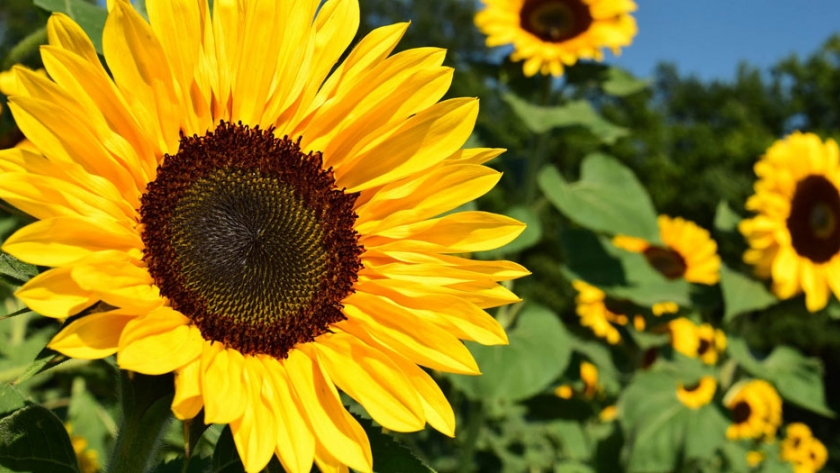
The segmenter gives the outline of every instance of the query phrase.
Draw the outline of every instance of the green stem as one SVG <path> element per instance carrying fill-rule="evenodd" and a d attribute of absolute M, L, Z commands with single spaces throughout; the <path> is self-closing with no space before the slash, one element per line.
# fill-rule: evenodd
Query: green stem
<path fill-rule="evenodd" d="M 8 70 L 14 65 L 21 62 L 25 59 L 42 45 L 47 43 L 47 31 L 45 26 L 28 35 L 12 48 L 3 60 L 2 65 L 2 70 Z"/>
<path fill-rule="evenodd" d="M 120 388 L 123 422 L 108 467 L 108 473 L 146 473 L 156 460 L 161 437 L 172 417 L 170 407 L 173 396 L 174 383 L 172 375 L 150 376 L 120 371 Z"/>
<path fill-rule="evenodd" d="M 472 471 L 474 466 L 473 456 L 481 429 L 484 422 L 484 405 L 479 401 L 471 401 L 468 420 L 461 450 L 459 472 L 462 473 L 468 473 Z"/>
<path fill-rule="evenodd" d="M 547 157 L 548 148 L 549 132 L 541 133 L 533 139 L 532 153 L 527 162 L 524 183 L 524 192 L 523 205 L 529 205 L 533 202 L 537 195 L 536 177 Z M 553 77 L 549 75 L 547 76 L 542 76 L 542 89 L 541 106 L 548 106 L 551 100 L 553 87 Z"/>

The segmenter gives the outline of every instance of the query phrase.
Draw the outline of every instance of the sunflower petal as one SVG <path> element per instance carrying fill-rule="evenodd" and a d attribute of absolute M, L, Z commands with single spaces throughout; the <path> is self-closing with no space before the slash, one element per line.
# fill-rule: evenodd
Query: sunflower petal
<path fill-rule="evenodd" d="M 81 288 L 71 277 L 72 268 L 59 268 L 46 271 L 29 280 L 15 292 L 15 296 L 25 303 L 30 309 L 44 316 L 58 318 L 66 318 L 76 314 L 97 302 L 98 298 L 93 292 Z"/>
<path fill-rule="evenodd" d="M 120 339 L 117 363 L 123 369 L 151 375 L 172 372 L 199 357 L 202 351 L 203 340 L 197 328 L 188 325 L 189 320 L 181 314 L 167 307 L 160 307 L 144 317 L 136 318 L 127 324 Z"/>
<path fill-rule="evenodd" d="M 49 342 L 48 347 L 65 355 L 72 358 L 93 360 L 107 357 L 117 352 L 120 337 L 126 325 L 139 316 L 131 310 L 118 309 L 112 311 L 95 313 L 84 316 L 65 327 Z"/>

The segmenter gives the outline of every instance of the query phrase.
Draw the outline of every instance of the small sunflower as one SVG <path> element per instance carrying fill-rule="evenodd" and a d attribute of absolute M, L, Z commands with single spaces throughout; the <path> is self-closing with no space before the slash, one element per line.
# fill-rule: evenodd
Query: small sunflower
<path fill-rule="evenodd" d="M 633 0 L 481 0 L 486 8 L 475 15 L 475 24 L 487 36 L 486 45 L 490 47 L 512 44 L 514 49 L 510 59 L 517 61 L 524 60 L 523 70 L 526 76 L 533 76 L 538 73 L 545 75 L 562 76 L 565 66 L 573 65 L 580 59 L 603 61 L 602 48 L 610 48 L 614 54 L 619 54 L 621 47 L 629 46 L 637 32 L 636 20 L 629 14 L 638 8 Z"/>
<path fill-rule="evenodd" d="M 771 277 L 773 290 L 779 298 L 788 299 L 804 291 L 807 309 L 812 312 L 822 309 L 828 303 L 829 290 L 840 298 L 840 186 L 840 151 L 836 142 L 830 139 L 823 143 L 817 135 L 796 133 L 773 144 L 754 167 L 758 180 L 754 186 L 755 193 L 746 202 L 747 209 L 756 212 L 757 216 L 742 221 L 738 227 L 751 247 L 743 254 L 744 261 L 755 266 L 756 274 L 762 277 Z"/>
<path fill-rule="evenodd" d="M 580 377 L 584 384 L 584 389 L 583 393 L 585 397 L 592 398 L 600 389 L 598 382 L 598 370 L 596 366 L 591 363 L 585 361 L 580 364 Z"/>
<path fill-rule="evenodd" d="M 654 315 L 658 317 L 663 315 L 670 314 L 675 314 L 679 312 L 679 306 L 674 302 L 661 302 L 655 303 L 652 307 L 652 311 Z"/>
<path fill-rule="evenodd" d="M 777 392 L 770 383 L 763 380 L 752 380 L 735 386 L 726 397 L 723 403 L 730 409 L 733 423 L 728 427 L 726 435 L 729 439 L 748 438 L 758 439 L 762 438 L 769 439 L 774 437 L 781 422 L 782 408 L 782 402 Z"/>
<path fill-rule="evenodd" d="M 705 363 L 711 365 L 716 364 L 720 353 L 724 351 L 726 347 L 726 337 L 723 331 L 719 329 L 715 329 L 711 324 L 702 324 L 696 328 L 699 343 L 697 350 L 697 356 Z"/>
<path fill-rule="evenodd" d="M 714 377 L 710 376 L 703 376 L 696 384 L 686 386 L 679 382 L 677 389 L 676 395 L 680 402 L 691 409 L 697 409 L 710 403 L 714 396 L 717 387 L 717 383 Z"/>
<path fill-rule="evenodd" d="M 793 465 L 795 473 L 807 473 L 816 472 L 822 469 L 826 462 L 828 455 L 827 450 L 823 443 L 818 439 L 814 437 L 810 429 L 807 425 L 800 423 L 792 423 L 787 426 L 786 431 L 786 437 L 781 443 L 781 458 L 785 461 L 789 462 Z"/>
<path fill-rule="evenodd" d="M 625 326 L 630 319 L 618 310 L 607 306 L 608 300 L 606 294 L 598 288 L 580 280 L 575 280 L 572 284 L 578 292 L 576 299 L 576 312 L 580 319 L 581 325 L 590 328 L 597 337 L 605 339 L 611 344 L 618 344 L 621 340 L 621 335 L 614 325 Z"/>
<path fill-rule="evenodd" d="M 756 467 L 762 463 L 766 458 L 765 454 L 759 451 L 752 450 L 747 452 L 746 457 L 747 464 L 751 467 Z"/>
<path fill-rule="evenodd" d="M 83 437 L 73 434 L 73 429 L 71 424 L 64 424 L 70 438 L 72 447 L 74 451 L 79 467 L 80 473 L 96 473 L 101 470 L 97 451 L 88 448 L 88 441 Z"/>
<path fill-rule="evenodd" d="M 716 329 L 709 324 L 697 325 L 689 319 L 683 317 L 672 320 L 667 324 L 671 335 L 671 343 L 674 350 L 690 358 L 700 358 L 705 364 L 716 365 L 719 354 L 726 348 L 726 336 L 720 329 Z"/>
<path fill-rule="evenodd" d="M 610 422 L 616 419 L 618 415 L 618 411 L 616 405 L 611 405 L 602 409 L 599 415 L 599 420 L 603 422 Z"/>
<path fill-rule="evenodd" d="M 719 281 L 721 260 L 717 252 L 717 245 L 708 231 L 691 222 L 678 217 L 674 218 L 660 214 L 658 221 L 661 239 L 665 246 L 652 245 L 643 239 L 620 235 L 613 238 L 613 245 L 628 251 L 643 254 L 650 265 L 668 279 L 677 279 L 682 278 L 689 282 L 710 285 L 714 285 Z M 660 309 L 673 309 L 674 305 L 660 306 Z"/>
<path fill-rule="evenodd" d="M 524 225 L 507 217 L 483 212 L 445 213 L 489 191 L 501 174 L 480 164 L 501 153 L 497 149 L 460 149 L 471 133 L 479 110 L 476 99 L 440 100 L 449 88 L 453 70 L 442 66 L 445 52 L 432 47 L 392 53 L 408 24 L 387 25 L 371 32 L 339 63 L 357 30 L 360 18 L 358 0 L 238 1 L 147 2 L 149 23 L 125 0 L 117 0 L 109 12 L 102 41 L 110 77 L 84 30 L 64 14 L 53 14 L 48 23 L 49 45 L 40 49 L 50 79 L 22 69 L 14 70 L 22 88 L 9 102 L 17 123 L 40 153 L 17 149 L 0 151 L 0 197 L 38 220 L 9 237 L 2 249 L 23 261 L 48 268 L 16 293 L 31 309 L 55 319 L 81 315 L 54 337 L 49 347 L 74 358 L 97 359 L 116 354 L 121 369 L 152 375 L 175 372 L 174 415 L 189 420 L 202 410 L 207 423 L 228 424 L 247 472 L 260 471 L 275 454 L 288 472 L 310 472 L 313 462 L 323 471 L 372 471 L 371 447 L 362 428 L 342 406 L 339 389 L 362 404 L 375 421 L 391 431 L 417 431 L 427 423 L 447 435 L 454 436 L 454 414 L 442 392 L 422 367 L 478 375 L 478 367 L 461 339 L 494 345 L 508 342 L 504 331 L 485 309 L 520 300 L 498 282 L 528 274 L 522 266 L 502 261 L 475 261 L 456 255 L 495 248 L 517 237 Z"/>

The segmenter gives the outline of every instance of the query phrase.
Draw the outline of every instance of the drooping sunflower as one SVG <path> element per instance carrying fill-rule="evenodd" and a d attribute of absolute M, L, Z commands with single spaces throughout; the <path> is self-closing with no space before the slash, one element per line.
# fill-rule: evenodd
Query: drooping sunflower
<path fill-rule="evenodd" d="M 719 281 L 721 260 L 717 252 L 717 244 L 711 237 L 709 232 L 692 222 L 678 217 L 674 218 L 661 214 L 658 218 L 660 237 L 665 246 L 653 245 L 643 239 L 620 235 L 613 238 L 614 245 L 625 250 L 643 254 L 650 265 L 668 279 L 677 279 L 682 278 L 689 282 L 710 285 L 714 285 Z"/>
<path fill-rule="evenodd" d="M 628 316 L 620 313 L 607 307 L 607 296 L 603 291 L 581 280 L 576 280 L 571 283 L 578 293 L 575 299 L 576 303 L 576 312 L 580 319 L 581 325 L 590 328 L 597 337 L 605 339 L 609 343 L 614 345 L 621 341 L 621 335 L 614 325 L 625 326 L 628 322 Z"/>
<path fill-rule="evenodd" d="M 697 409 L 710 403 L 714 396 L 717 387 L 717 383 L 714 377 L 710 376 L 702 376 L 698 382 L 692 385 L 688 385 L 678 384 L 676 392 L 677 397 L 681 403 L 692 409 Z"/>
<path fill-rule="evenodd" d="M 830 139 L 823 142 L 814 134 L 797 132 L 773 144 L 754 167 L 758 180 L 754 186 L 755 193 L 747 200 L 746 207 L 758 215 L 740 222 L 739 229 L 750 246 L 743 256 L 745 262 L 754 265 L 756 273 L 761 277 L 771 277 L 773 290 L 778 297 L 787 299 L 804 291 L 807 309 L 812 312 L 822 309 L 828 303 L 829 289 L 840 298 L 840 191 L 840 151 L 836 142 Z"/>
<path fill-rule="evenodd" d="M 756 379 L 741 383 L 733 387 L 724 399 L 724 403 L 730 410 L 733 423 L 727 428 L 727 437 L 731 439 L 747 438 L 762 439 L 773 438 L 781 423 L 782 411 L 782 402 L 777 392 L 769 382 L 762 380 Z"/>
<path fill-rule="evenodd" d="M 148 0 L 148 23 L 124 0 L 118 0 L 109 12 L 102 40 L 109 76 L 84 31 L 66 15 L 54 14 L 48 24 L 49 45 L 40 50 L 51 80 L 18 68 L 16 74 L 24 90 L 10 99 L 15 120 L 40 153 L 17 149 L 0 152 L 0 197 L 39 220 L 10 236 L 2 249 L 24 261 L 49 268 L 16 292 L 29 307 L 46 316 L 61 318 L 81 314 L 52 340 L 49 347 L 72 357 L 96 360 L 116 353 L 120 368 L 150 375 L 175 372 L 174 415 L 188 420 L 203 410 L 206 423 L 229 424 L 247 472 L 260 471 L 275 454 L 288 472 L 310 471 L 314 461 L 322 471 L 372 471 L 371 449 L 363 430 L 341 403 L 338 388 L 363 405 L 375 421 L 392 431 L 416 431 L 426 424 L 454 436 L 454 413 L 435 382 L 420 366 L 451 372 L 477 374 L 479 369 L 461 340 L 500 345 L 508 341 L 502 327 L 484 310 L 519 300 L 498 282 L 528 274 L 522 266 L 502 261 L 474 261 L 456 255 L 499 247 L 517 236 L 524 226 L 508 217 L 477 211 L 440 215 L 492 189 L 501 174 L 481 165 L 501 150 L 460 148 L 471 133 L 478 111 L 476 99 L 440 100 L 450 85 L 453 70 L 442 66 L 445 51 L 428 47 L 391 54 L 408 25 L 396 24 L 373 30 L 338 64 L 359 26 L 358 0 L 216 2 Z"/>
<path fill-rule="evenodd" d="M 603 48 L 610 48 L 614 54 L 620 54 L 620 48 L 628 46 L 637 32 L 636 20 L 630 15 L 637 7 L 633 0 L 481 0 L 486 8 L 475 15 L 475 25 L 487 36 L 486 45 L 490 47 L 512 44 L 514 49 L 510 59 L 517 61 L 524 60 L 523 70 L 526 76 L 533 76 L 538 73 L 557 77 L 563 74 L 565 66 L 573 65 L 580 59 L 603 61 Z"/>
<path fill-rule="evenodd" d="M 789 462 L 793 465 L 795 473 L 812 473 L 821 470 L 827 461 L 828 453 L 826 448 L 820 440 L 814 437 L 810 429 L 807 425 L 800 423 L 792 423 L 787 426 L 785 439 L 781 443 L 781 450 L 780 455 L 783 460 Z"/>

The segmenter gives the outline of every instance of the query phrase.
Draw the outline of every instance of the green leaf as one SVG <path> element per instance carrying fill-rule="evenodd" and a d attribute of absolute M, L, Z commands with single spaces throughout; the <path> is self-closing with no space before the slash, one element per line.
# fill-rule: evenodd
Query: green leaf
<path fill-rule="evenodd" d="M 554 469 L 554 473 L 595 473 L 595 470 L 591 467 L 585 464 L 569 462 L 559 464 L 555 465 Z"/>
<path fill-rule="evenodd" d="M 568 183 L 555 168 L 550 166 L 542 169 L 538 176 L 538 184 L 547 198 L 559 211 L 578 224 L 591 230 L 611 234 L 620 234 L 642 238 L 654 244 L 660 243 L 657 215 L 647 191 L 637 179 L 631 170 L 612 157 L 595 152 L 584 159 L 581 169 L 581 179 L 575 183 Z"/>
<path fill-rule="evenodd" d="M 19 384 L 28 380 L 34 376 L 59 365 L 71 359 L 45 346 L 38 354 L 35 359 L 25 370 L 22 374 L 20 374 L 14 382 L 14 384 Z"/>
<path fill-rule="evenodd" d="M 714 223 L 714 227 L 719 231 L 728 233 L 736 231 L 739 223 L 742 219 L 742 217 L 733 211 L 725 200 L 720 200 L 716 209 Z"/>
<path fill-rule="evenodd" d="M 727 342 L 729 354 L 747 371 L 757 377 L 765 379 L 771 382 L 785 400 L 827 417 L 835 417 L 834 412 L 826 405 L 823 381 L 824 370 L 820 360 L 806 357 L 796 350 L 788 346 L 778 346 L 763 360 L 756 359 L 751 352 L 749 347 L 743 339 L 730 335 Z"/>
<path fill-rule="evenodd" d="M 677 379 L 665 373 L 649 372 L 638 375 L 624 392 L 618 403 L 620 417 L 626 440 L 624 455 L 627 459 L 627 471 L 636 472 L 673 471 L 685 441 L 687 426 L 691 416 L 690 410 L 676 399 Z"/>
<path fill-rule="evenodd" d="M 0 420 L 0 472 L 19 472 L 23 471 L 43 473 L 79 473 L 77 460 L 68 435 L 62 423 L 52 412 L 38 405 L 30 405 L 16 411 Z"/>
<path fill-rule="evenodd" d="M 729 425 L 729 421 L 715 404 L 709 404 L 698 409 L 690 410 L 685 446 L 685 457 L 690 458 L 705 459 L 709 458 L 727 442 L 726 431 Z"/>
<path fill-rule="evenodd" d="M 97 452 L 99 458 L 107 458 L 109 453 L 106 447 L 112 438 L 111 432 L 116 431 L 115 421 L 108 412 L 87 389 L 84 378 L 76 377 L 73 381 L 67 415 L 67 421 L 72 427 L 74 435 L 79 435 L 88 441 L 88 448 Z"/>
<path fill-rule="evenodd" d="M 651 80 L 646 80 L 638 79 L 628 72 L 617 67 L 610 67 L 606 73 L 606 79 L 602 84 L 603 91 L 608 94 L 621 97 L 633 94 L 642 91 L 650 86 Z"/>
<path fill-rule="evenodd" d="M 769 292 L 761 282 L 754 280 L 735 271 L 722 264 L 720 270 L 721 279 L 720 283 L 725 306 L 724 321 L 728 323 L 738 316 L 747 312 L 764 309 L 777 303 L 778 299 Z"/>
<path fill-rule="evenodd" d="M 518 317 L 516 326 L 509 334 L 510 346 L 485 346 L 468 342 L 467 345 L 475 358 L 483 374 L 479 376 L 450 375 L 452 383 L 472 399 L 499 398 L 518 400 L 530 397 L 546 389 L 565 369 L 569 362 L 571 353 L 570 336 L 556 314 L 542 306 L 531 304 L 524 308 Z"/>
<path fill-rule="evenodd" d="M 508 93 L 502 97 L 510 106 L 519 119 L 534 133 L 541 134 L 556 128 L 575 126 L 583 126 L 607 144 L 613 144 L 619 138 L 629 135 L 629 131 L 625 128 L 612 124 L 597 113 L 590 103 L 584 100 L 572 101 L 563 106 L 545 107 L 531 104 L 513 94 Z"/>
<path fill-rule="evenodd" d="M 510 217 L 520 221 L 526 224 L 525 230 L 514 240 L 501 248 L 476 253 L 476 257 L 483 259 L 493 259 L 519 252 L 529 248 L 536 244 L 541 240 L 543 232 L 542 223 L 539 217 L 535 212 L 528 208 L 523 206 L 513 206 L 504 213 Z"/>
<path fill-rule="evenodd" d="M 25 399 L 18 389 L 11 385 L 3 382 L 0 386 L 0 418 L 4 417 L 10 413 L 19 409 L 25 406 Z"/>
<path fill-rule="evenodd" d="M 374 465 L 374 471 L 378 473 L 434 473 L 433 469 L 427 465 L 409 449 L 391 436 L 383 433 L 382 428 L 374 426 L 370 420 L 354 416 L 366 432 L 370 442 Z"/>
<path fill-rule="evenodd" d="M 107 15 L 107 10 L 94 4 L 88 3 L 82 0 L 34 0 L 35 5 L 51 12 L 60 12 L 66 14 L 76 22 L 85 32 L 91 40 L 98 54 L 102 55 L 102 33 Z"/>
<path fill-rule="evenodd" d="M 14 257 L 6 253 L 2 253 L 0 256 L 0 274 L 9 278 L 19 284 L 27 281 L 38 274 L 37 267 L 20 261 Z"/>

